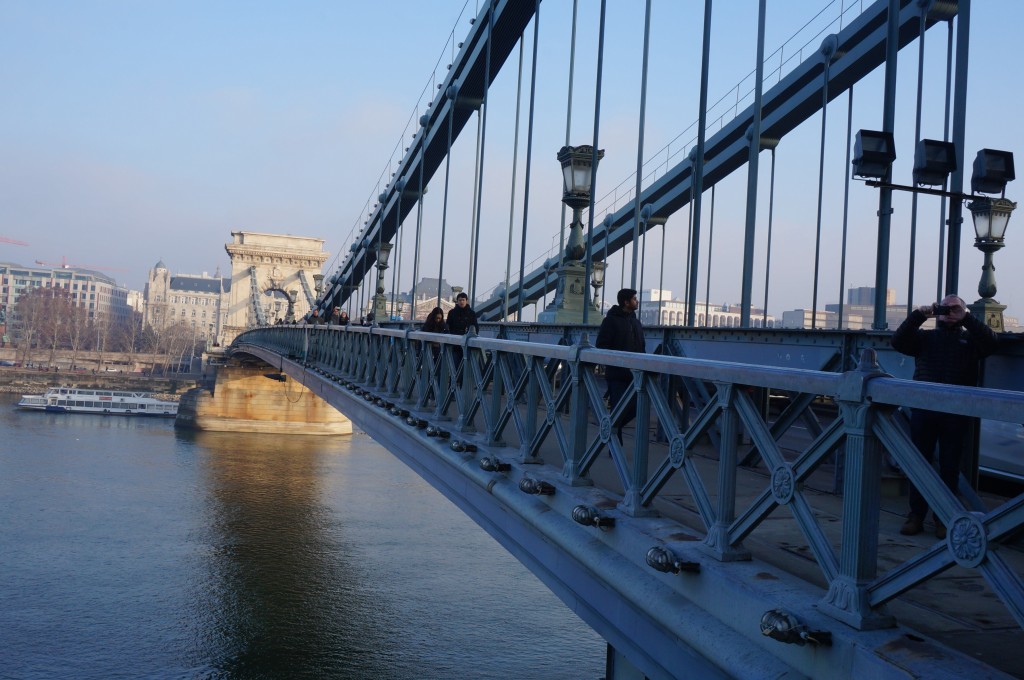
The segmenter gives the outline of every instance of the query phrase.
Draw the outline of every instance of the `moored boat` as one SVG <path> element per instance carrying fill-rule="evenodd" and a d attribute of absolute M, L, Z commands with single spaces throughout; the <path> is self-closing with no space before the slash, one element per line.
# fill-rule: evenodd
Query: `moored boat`
<path fill-rule="evenodd" d="M 48 389 L 44 395 L 23 395 L 17 406 L 22 409 L 55 412 L 80 413 L 104 415 L 117 415 L 171 417 L 177 416 L 178 403 L 161 399 L 149 393 L 64 387 L 54 387 Z"/>

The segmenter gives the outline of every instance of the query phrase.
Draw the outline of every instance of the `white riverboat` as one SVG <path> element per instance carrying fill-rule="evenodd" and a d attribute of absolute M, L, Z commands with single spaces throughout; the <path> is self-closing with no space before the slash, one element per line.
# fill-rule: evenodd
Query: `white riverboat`
<path fill-rule="evenodd" d="M 76 388 L 68 387 L 49 388 L 44 395 L 23 395 L 17 406 L 23 409 L 53 412 L 84 413 L 90 414 L 171 417 L 176 416 L 179 403 L 158 398 L 149 393 Z"/>

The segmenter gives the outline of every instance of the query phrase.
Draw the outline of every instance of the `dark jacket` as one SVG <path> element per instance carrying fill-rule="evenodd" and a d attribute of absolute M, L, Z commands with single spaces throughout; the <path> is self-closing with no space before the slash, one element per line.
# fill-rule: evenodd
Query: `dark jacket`
<path fill-rule="evenodd" d="M 434 320 L 439 311 L 443 316 L 443 312 L 439 307 L 435 307 L 431 312 L 422 325 L 421 330 L 424 332 L 445 333 L 446 334 L 450 332 L 448 324 L 442 319 L 441 323 L 436 323 Z"/>
<path fill-rule="evenodd" d="M 468 332 L 469 327 L 473 326 L 476 332 L 479 333 L 479 327 L 475 311 L 468 305 L 465 307 L 456 306 L 448 312 L 447 319 L 447 323 L 451 334 L 464 335 Z"/>
<path fill-rule="evenodd" d="M 645 353 L 645 342 L 641 323 L 634 312 L 626 312 L 618 305 L 614 305 L 608 312 L 600 327 L 596 342 L 596 348 L 641 353 Z M 628 381 L 633 379 L 629 369 L 609 365 L 606 369 L 606 378 L 611 381 Z"/>
<path fill-rule="evenodd" d="M 998 338 L 990 328 L 972 314 L 967 314 L 960 325 L 950 326 L 937 321 L 935 329 L 923 330 L 919 327 L 926 321 L 927 316 L 915 309 L 895 332 L 890 343 L 897 351 L 915 358 L 914 380 L 956 385 L 974 386 L 978 384 L 979 361 L 995 350 Z"/>

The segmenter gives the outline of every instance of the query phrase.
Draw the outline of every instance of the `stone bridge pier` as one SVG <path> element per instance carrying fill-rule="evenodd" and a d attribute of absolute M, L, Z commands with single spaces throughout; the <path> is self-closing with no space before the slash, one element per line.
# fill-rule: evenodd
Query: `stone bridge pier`
<path fill-rule="evenodd" d="M 209 431 L 281 434 L 346 435 L 353 433 L 351 421 L 325 401 L 300 383 L 261 361 L 260 364 L 236 363 L 217 367 L 213 388 L 201 387 L 190 390 L 181 397 L 175 426 L 179 428 Z"/>

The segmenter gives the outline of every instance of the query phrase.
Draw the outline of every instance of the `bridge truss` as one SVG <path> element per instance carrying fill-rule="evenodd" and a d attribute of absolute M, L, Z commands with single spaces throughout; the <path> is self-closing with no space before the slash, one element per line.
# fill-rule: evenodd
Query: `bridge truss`
<path fill-rule="evenodd" d="M 921 408 L 1024 423 L 1024 393 L 933 385 L 888 376 L 875 359 L 886 361 L 884 335 L 849 334 L 834 343 L 838 353 L 808 351 L 831 370 L 743 364 L 668 355 L 689 345 L 693 338 L 647 335 L 662 354 L 624 354 L 591 348 L 579 328 L 561 346 L 548 337 L 520 340 L 432 334 L 398 329 L 308 326 L 259 328 L 240 336 L 232 349 L 262 358 L 319 394 L 429 481 L 507 548 L 647 677 L 906 677 L 1002 677 L 998 671 L 898 624 L 891 607 L 952 568 L 980 574 L 989 595 L 1002 601 L 1015 637 L 1024 625 L 1024 560 L 1011 543 L 1024 525 L 1024 494 L 989 508 L 971 493 L 958 500 L 923 461 L 908 437 L 899 408 Z M 886 455 L 901 468 L 950 530 L 946 540 L 898 549 L 880 539 L 881 480 Z M 609 365 L 629 367 L 643 435 L 620 443 L 611 426 L 621 409 L 608 410 L 596 369 Z M 764 562 L 753 546 L 776 529 L 783 507 L 792 531 L 789 542 L 804 543 L 813 567 L 806 580 Z M 792 453 L 782 442 L 806 405 L 824 400 L 835 406 L 835 417 Z M 842 457 L 841 510 L 828 517 L 809 482 L 837 454 Z M 763 400 L 771 393 L 789 393 L 793 406 L 772 417 Z M 755 458 L 766 471 L 752 482 L 739 461 Z M 792 622 L 797 632 L 776 634 L 772 622 Z M 912 652 L 905 652 L 907 639 L 919 641 Z M 856 367 L 846 357 L 860 355 Z"/>

